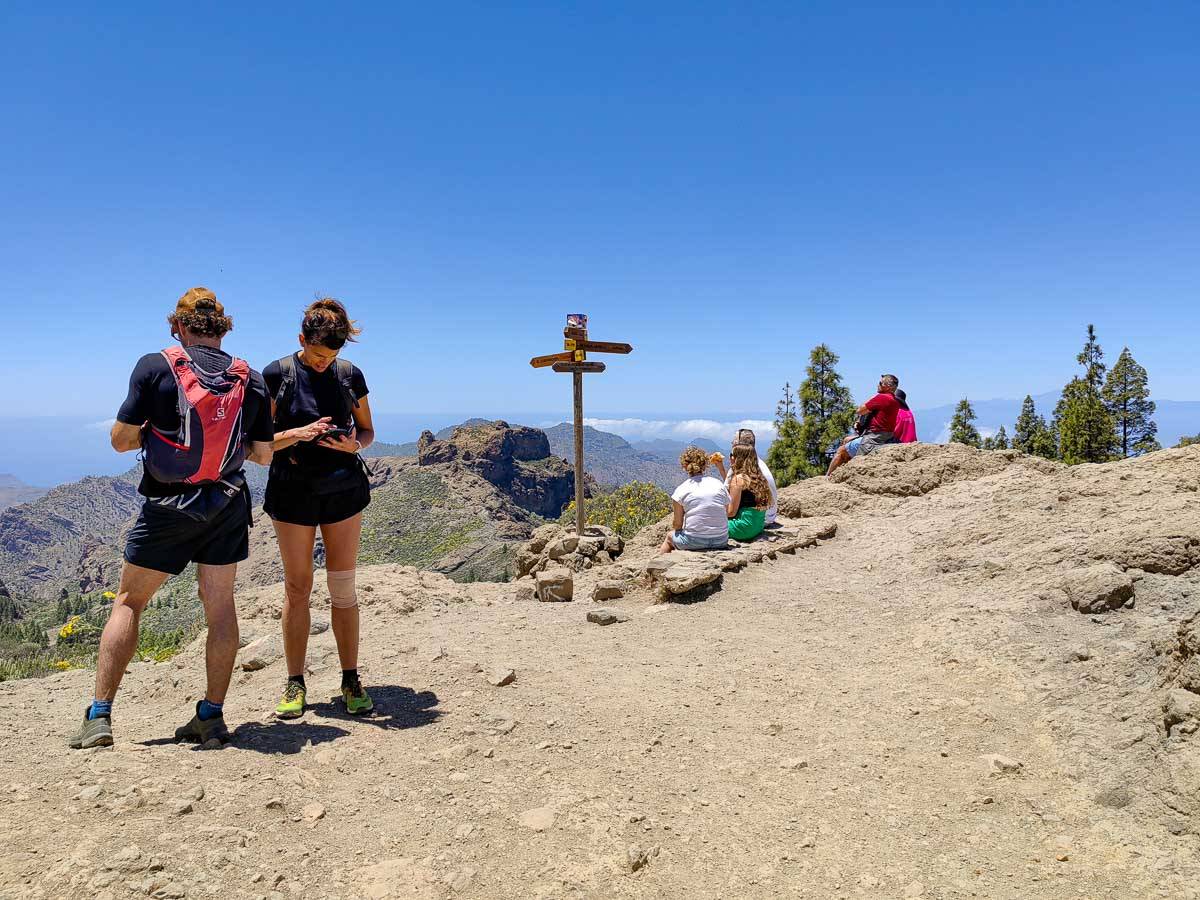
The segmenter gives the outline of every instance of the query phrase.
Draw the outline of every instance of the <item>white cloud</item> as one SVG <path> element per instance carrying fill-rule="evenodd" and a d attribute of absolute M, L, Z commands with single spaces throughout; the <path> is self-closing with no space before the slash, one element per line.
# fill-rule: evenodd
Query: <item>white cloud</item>
<path fill-rule="evenodd" d="M 585 417 L 585 424 L 603 431 L 617 434 L 629 441 L 646 440 L 665 438 L 684 441 L 699 437 L 708 438 L 719 443 L 731 442 L 740 428 L 749 428 L 755 432 L 757 444 L 761 447 L 768 446 L 775 438 L 775 428 L 772 420 L 760 420 L 746 419 L 735 421 L 719 421 L 710 419 L 652 420 L 637 418 L 609 419 Z"/>
<path fill-rule="evenodd" d="M 88 423 L 83 426 L 86 430 L 106 431 L 110 430 L 115 423 L 115 418 L 109 418 L 109 419 Z"/>

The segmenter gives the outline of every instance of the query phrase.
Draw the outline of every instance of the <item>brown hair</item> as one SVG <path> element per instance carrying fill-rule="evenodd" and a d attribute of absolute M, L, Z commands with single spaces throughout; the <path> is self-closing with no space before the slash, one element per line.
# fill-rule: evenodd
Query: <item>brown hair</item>
<path fill-rule="evenodd" d="M 193 287 L 179 298 L 174 312 L 166 318 L 174 333 L 183 327 L 194 335 L 209 337 L 222 337 L 233 328 L 233 319 L 225 314 L 224 308 L 211 290 L 203 287 Z"/>
<path fill-rule="evenodd" d="M 679 458 L 680 464 L 689 476 L 694 477 L 703 474 L 708 464 L 708 458 L 706 453 L 698 447 L 692 446 L 688 446 L 681 454 Z"/>
<path fill-rule="evenodd" d="M 344 305 L 339 301 L 330 297 L 322 297 L 310 304 L 305 311 L 301 327 L 305 343 L 321 345 L 331 350 L 340 350 L 347 341 L 355 341 L 355 336 L 362 332 L 349 317 Z"/>
<path fill-rule="evenodd" d="M 733 446 L 731 467 L 735 478 L 739 476 L 745 479 L 743 490 L 749 490 L 755 495 L 755 509 L 765 510 L 771 506 L 770 488 L 759 467 L 757 454 L 753 444 L 738 443 Z"/>

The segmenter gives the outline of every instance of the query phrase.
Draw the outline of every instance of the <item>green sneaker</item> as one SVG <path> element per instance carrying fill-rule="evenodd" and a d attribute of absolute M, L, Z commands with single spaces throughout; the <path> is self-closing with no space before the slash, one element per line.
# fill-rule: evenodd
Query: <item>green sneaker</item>
<path fill-rule="evenodd" d="M 79 729 L 69 740 L 69 748 L 74 749 L 87 749 L 93 747 L 113 745 L 113 737 L 110 716 L 99 716 L 93 719 L 88 719 L 88 714 L 91 708 L 90 704 L 85 710 L 83 721 Z"/>
<path fill-rule="evenodd" d="M 363 687 L 360 680 L 356 680 L 351 684 L 342 686 L 341 692 L 348 713 L 352 715 L 363 715 L 373 710 L 373 702 Z"/>
<path fill-rule="evenodd" d="M 306 688 L 297 682 L 290 680 L 286 682 L 283 697 L 275 709 L 277 717 L 283 719 L 290 719 L 297 718 L 303 715 L 306 701 Z"/>
<path fill-rule="evenodd" d="M 207 720 L 201 720 L 198 714 L 199 702 L 197 702 L 197 712 L 187 724 L 176 729 L 175 734 L 175 740 L 193 742 L 203 744 L 215 738 L 223 744 L 230 742 L 232 738 L 221 715 Z"/>

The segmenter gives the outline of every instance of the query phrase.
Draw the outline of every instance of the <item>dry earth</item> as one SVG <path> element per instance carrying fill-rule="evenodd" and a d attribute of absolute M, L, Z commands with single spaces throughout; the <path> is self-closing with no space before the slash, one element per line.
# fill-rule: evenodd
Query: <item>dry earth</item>
<path fill-rule="evenodd" d="M 363 570 L 364 674 L 378 706 L 374 718 L 350 719 L 331 700 L 339 675 L 330 632 L 313 637 L 309 686 L 316 707 L 295 724 L 268 718 L 284 674 L 267 640 L 248 647 L 267 667 L 238 674 L 226 710 L 238 744 L 216 752 L 174 745 L 169 738 L 203 685 L 199 643 L 171 663 L 134 665 L 117 702 L 115 748 L 70 754 L 63 745 L 90 691 L 90 672 L 0 685 L 1 896 L 9 897 L 879 897 L 1093 898 L 1200 897 L 1200 633 L 1200 514 L 1196 493 L 1200 448 L 1159 453 L 1141 461 L 1075 469 L 968 448 L 892 448 L 784 492 L 788 513 L 835 518 L 836 538 L 725 575 L 721 589 L 700 602 L 656 604 L 645 590 L 608 604 L 629 618 L 606 628 L 584 621 L 593 604 L 517 601 L 514 586 L 453 584 L 440 576 L 388 565 Z M 281 590 L 275 586 L 241 602 L 246 637 L 274 635 Z M 653 535 L 631 542 L 618 562 L 630 567 Z M 508 668 L 516 681 L 494 687 Z"/>

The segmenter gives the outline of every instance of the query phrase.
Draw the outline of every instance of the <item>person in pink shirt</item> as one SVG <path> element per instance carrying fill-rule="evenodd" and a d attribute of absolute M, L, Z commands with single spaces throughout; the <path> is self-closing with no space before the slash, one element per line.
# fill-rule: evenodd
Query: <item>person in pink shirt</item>
<path fill-rule="evenodd" d="M 897 443 L 911 443 L 917 441 L 917 433 L 914 417 L 906 400 L 906 393 L 898 388 L 895 393 L 895 397 L 899 405 L 894 432 Z"/>

